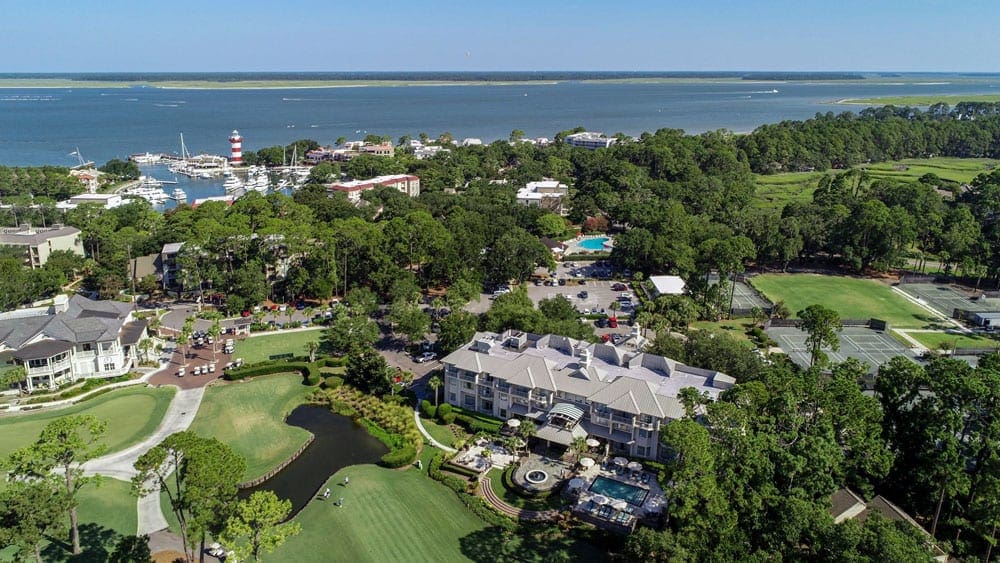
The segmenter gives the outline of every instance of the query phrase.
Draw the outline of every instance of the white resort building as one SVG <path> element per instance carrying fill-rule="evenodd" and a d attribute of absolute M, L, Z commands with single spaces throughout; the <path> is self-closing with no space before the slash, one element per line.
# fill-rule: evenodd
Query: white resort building
<path fill-rule="evenodd" d="M 524 205 L 535 206 L 550 210 L 556 213 L 563 214 L 567 211 L 563 205 L 563 200 L 568 194 L 568 186 L 556 180 L 548 179 L 527 183 L 525 187 L 518 190 L 516 197 L 518 203 Z"/>
<path fill-rule="evenodd" d="M 24 264 L 34 269 L 40 268 L 45 265 L 51 252 L 62 250 L 69 251 L 80 256 L 84 256 L 84 250 L 80 235 L 81 231 L 75 228 L 58 224 L 48 228 L 42 228 L 32 227 L 29 223 L 18 227 L 0 228 L 0 246 L 21 247 L 24 251 Z"/>
<path fill-rule="evenodd" d="M 40 389 L 53 389 L 63 384 L 86 378 L 110 378 L 128 373 L 138 361 L 137 343 L 147 338 L 146 321 L 132 318 L 133 304 L 114 301 L 94 301 L 78 295 L 68 297 L 61 295 L 55 298 L 51 306 L 16 310 L 0 314 L 0 356 L 26 368 L 27 374 L 24 384 L 28 393 Z"/>
<path fill-rule="evenodd" d="M 604 134 L 599 132 L 590 132 L 588 131 L 567 135 L 564 142 L 570 145 L 593 150 L 600 148 L 607 148 L 616 143 L 617 139 L 604 136 Z"/>
<path fill-rule="evenodd" d="M 515 418 L 531 419 L 538 423 L 537 438 L 566 446 L 575 438 L 590 436 L 607 441 L 611 453 L 649 459 L 662 459 L 659 437 L 660 427 L 668 421 L 683 417 L 685 412 L 678 395 L 681 389 L 691 387 L 713 400 L 736 383 L 733 377 L 718 372 L 691 367 L 667 358 L 641 352 L 643 341 L 637 325 L 630 336 L 616 346 L 609 343 L 594 344 L 556 335 L 537 335 L 514 331 L 502 333 L 477 333 L 471 342 L 442 359 L 445 369 L 445 400 L 452 405 L 504 419 Z"/>
<path fill-rule="evenodd" d="M 339 192 L 345 193 L 350 201 L 356 204 L 361 201 L 361 194 L 365 191 L 372 190 L 378 187 L 389 187 L 394 188 L 410 197 L 417 197 L 420 193 L 420 178 L 414 175 L 401 174 L 380 176 L 364 180 L 355 180 L 330 184 L 326 187 L 330 193 Z"/>

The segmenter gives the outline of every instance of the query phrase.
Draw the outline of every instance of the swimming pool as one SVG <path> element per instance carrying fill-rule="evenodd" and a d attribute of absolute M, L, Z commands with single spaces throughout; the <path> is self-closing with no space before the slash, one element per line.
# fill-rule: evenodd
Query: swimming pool
<path fill-rule="evenodd" d="M 601 476 L 598 476 L 592 484 L 589 490 L 592 492 L 613 498 L 623 500 L 635 506 L 641 506 L 650 492 L 646 489 Z"/>
<path fill-rule="evenodd" d="M 609 239 L 609 237 L 597 237 L 595 238 L 591 238 L 578 241 L 577 244 L 580 248 L 591 251 L 600 251 L 605 249 L 605 244 Z"/>

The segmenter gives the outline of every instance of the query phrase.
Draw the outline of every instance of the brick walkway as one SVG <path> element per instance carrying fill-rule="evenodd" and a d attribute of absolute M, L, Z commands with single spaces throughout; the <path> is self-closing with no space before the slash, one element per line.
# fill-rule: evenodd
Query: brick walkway
<path fill-rule="evenodd" d="M 483 498 L 494 508 L 503 514 L 519 520 L 540 521 L 547 521 L 554 520 L 559 513 L 558 510 L 537 511 L 521 509 L 508 504 L 498 497 L 492 489 L 489 477 L 483 477 L 477 490 L 477 494 Z"/>

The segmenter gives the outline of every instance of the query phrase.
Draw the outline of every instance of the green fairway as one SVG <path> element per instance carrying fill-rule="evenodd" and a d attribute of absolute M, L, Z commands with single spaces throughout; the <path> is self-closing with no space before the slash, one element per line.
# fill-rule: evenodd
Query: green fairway
<path fill-rule="evenodd" d="M 809 274 L 766 274 L 750 278 L 750 283 L 773 302 L 783 300 L 793 314 L 813 304 L 821 304 L 838 312 L 842 319 L 862 319 L 877 318 L 887 321 L 897 328 L 923 328 L 936 320 L 929 312 L 909 302 L 905 298 L 894 293 L 889 286 L 870 280 L 846 277 Z"/>
<path fill-rule="evenodd" d="M 954 106 L 957 102 L 1000 102 L 1000 94 L 939 94 L 937 95 L 919 95 L 864 98 L 850 98 L 838 101 L 838 103 L 855 105 L 878 106 L 890 105 L 901 106 L 929 106 L 941 102 Z"/>
<path fill-rule="evenodd" d="M 175 392 L 175 387 L 147 388 L 142 386 L 113 391 L 67 408 L 43 410 L 36 413 L 20 415 L 11 414 L 0 417 L 0 458 L 5 457 L 16 449 L 33 443 L 38 437 L 43 427 L 52 420 L 63 416 L 79 414 L 90 414 L 108 422 L 107 431 L 102 441 L 110 452 L 118 451 L 136 443 L 151 434 L 159 424 Z"/>
<path fill-rule="evenodd" d="M 285 424 L 284 419 L 294 408 L 303 402 L 306 394 L 313 389 L 302 384 L 302 378 L 297 374 L 282 374 L 225 384 L 216 384 L 206 389 L 204 398 L 196 417 L 190 429 L 200 435 L 214 437 L 229 445 L 247 460 L 246 480 L 259 477 L 294 453 L 308 439 L 309 431 Z"/>
<path fill-rule="evenodd" d="M 868 172 L 870 177 L 878 179 L 916 180 L 928 173 L 935 174 L 943 179 L 950 180 L 960 183 L 969 183 L 977 176 L 984 173 L 989 173 L 1000 161 L 994 159 L 980 158 L 969 158 L 935 157 L 926 159 L 908 159 L 867 165 L 863 167 Z"/>
<path fill-rule="evenodd" d="M 907 334 L 931 350 L 940 350 L 942 344 L 946 344 L 948 349 L 977 349 L 1000 348 L 1000 335 L 994 335 L 978 334 L 970 335 L 941 332 L 909 332 Z"/>
<path fill-rule="evenodd" d="M 862 166 L 872 179 L 895 179 L 905 181 L 914 181 L 931 172 L 943 179 L 961 183 L 968 183 L 980 174 L 987 173 L 1000 162 L 994 159 L 978 158 L 969 158 L 935 157 L 933 158 L 907 159 L 866 165 Z M 753 205 L 764 208 L 781 208 L 789 203 L 810 201 L 821 177 L 843 171 L 829 171 L 825 172 L 798 172 L 766 175 L 762 174 L 754 174 L 756 187 Z"/>
<path fill-rule="evenodd" d="M 330 501 L 313 501 L 296 516 L 295 520 L 302 525 L 302 534 L 292 538 L 269 558 L 275 561 L 430 561 L 441 562 L 470 560 L 461 552 L 461 538 L 483 530 L 486 526 L 464 506 L 454 493 L 417 470 L 395 471 L 371 465 L 360 465 L 346 468 L 336 473 L 328 482 L 332 495 Z M 344 497 L 344 506 L 340 509 L 334 504 L 338 497 Z M 350 487 L 340 486 L 345 475 L 350 477 Z"/>
<path fill-rule="evenodd" d="M 323 329 L 310 330 L 254 336 L 246 339 L 236 341 L 235 346 L 234 357 L 242 358 L 248 365 L 269 360 L 271 356 L 289 354 L 296 356 L 307 356 L 306 342 L 319 342 Z"/>
<path fill-rule="evenodd" d="M 794 172 L 789 173 L 765 175 L 761 174 L 754 174 L 756 187 L 754 195 L 754 206 L 768 208 L 783 208 L 786 204 L 798 202 L 809 203 L 821 177 L 828 173 L 822 172 Z"/>

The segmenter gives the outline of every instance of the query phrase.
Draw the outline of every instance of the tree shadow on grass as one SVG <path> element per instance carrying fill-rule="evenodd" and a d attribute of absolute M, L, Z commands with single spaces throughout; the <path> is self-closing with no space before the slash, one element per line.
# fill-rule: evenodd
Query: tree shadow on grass
<path fill-rule="evenodd" d="M 47 562 L 100 563 L 106 562 L 109 554 L 114 548 L 115 544 L 121 536 L 114 530 L 107 528 L 95 523 L 84 523 L 79 525 L 80 539 L 82 553 L 75 556 L 71 554 L 72 546 L 67 538 L 49 538 L 50 542 L 42 551 L 43 560 Z"/>
<path fill-rule="evenodd" d="M 496 561 L 553 562 L 567 562 L 608 561 L 616 547 L 617 538 L 612 538 L 602 533 L 579 530 L 562 531 L 558 526 L 549 524 L 523 524 L 518 532 L 507 532 L 498 527 L 490 527 L 462 537 L 459 541 L 462 554 L 477 563 L 492 563 Z"/>

